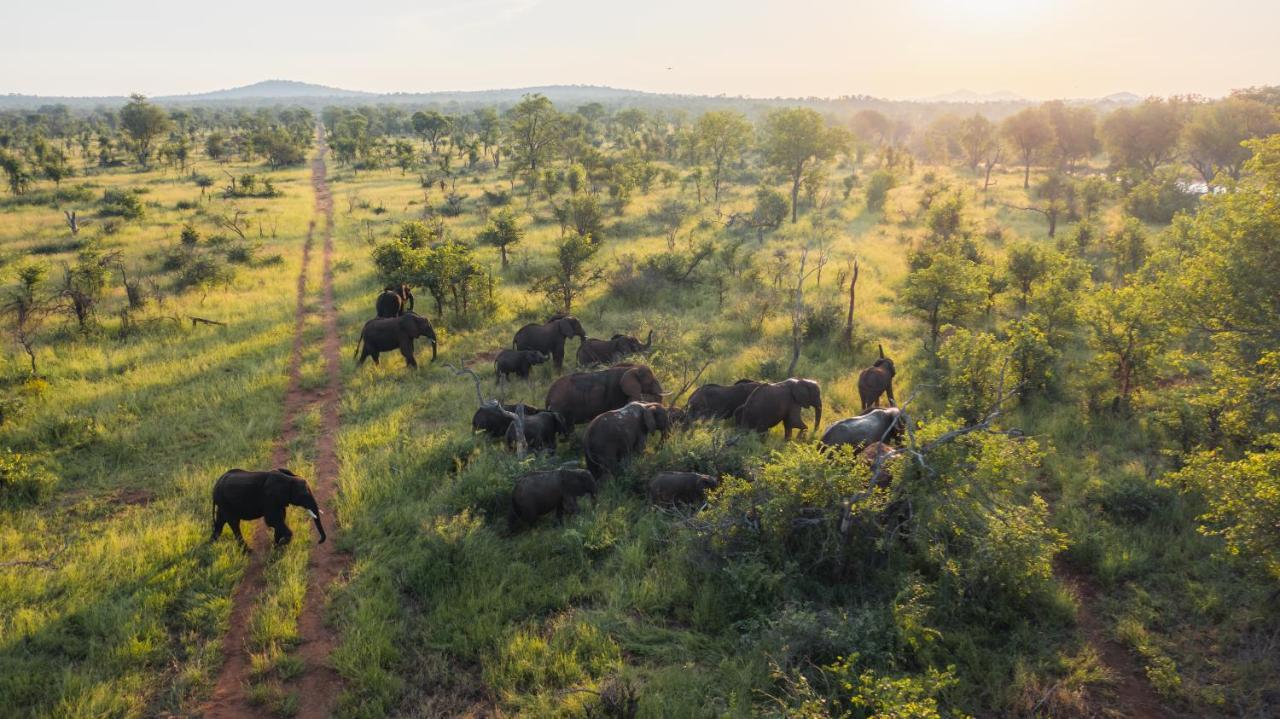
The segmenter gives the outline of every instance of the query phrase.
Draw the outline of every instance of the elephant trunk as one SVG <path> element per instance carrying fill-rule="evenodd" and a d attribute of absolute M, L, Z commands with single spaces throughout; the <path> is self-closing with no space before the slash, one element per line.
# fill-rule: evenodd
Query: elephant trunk
<path fill-rule="evenodd" d="M 642 346 L 646 353 L 651 347 L 653 334 L 653 330 L 650 328 L 646 341 Z"/>
<path fill-rule="evenodd" d="M 819 436 L 819 432 L 821 432 L 821 425 L 822 411 L 823 409 L 821 400 L 814 405 L 815 413 L 815 421 L 814 436 Z"/>
<path fill-rule="evenodd" d="M 315 526 L 319 535 L 319 539 L 318 543 L 324 543 L 327 537 L 320 515 L 320 511 L 318 505 L 313 498 L 308 498 L 308 503 L 303 505 L 312 518 Z"/>
<path fill-rule="evenodd" d="M 435 338 L 431 338 L 430 340 L 432 357 L 432 361 L 435 361 L 437 357 L 437 342 Z"/>

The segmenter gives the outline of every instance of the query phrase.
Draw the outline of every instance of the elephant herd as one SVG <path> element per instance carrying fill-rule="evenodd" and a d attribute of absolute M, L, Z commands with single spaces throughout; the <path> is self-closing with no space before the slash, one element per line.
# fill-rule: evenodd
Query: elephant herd
<path fill-rule="evenodd" d="M 618 473 L 628 459 L 643 453 L 655 433 L 661 445 L 673 430 L 695 421 L 730 420 L 739 427 L 762 433 L 782 424 L 785 439 L 808 430 L 801 411 L 813 409 L 815 426 L 821 426 L 823 403 L 819 382 L 797 377 L 775 382 L 742 379 L 731 385 L 705 384 L 694 391 L 683 409 L 661 404 L 667 394 L 650 367 L 620 360 L 652 349 L 652 330 L 644 342 L 618 333 L 608 340 L 589 339 L 579 319 L 558 313 L 545 322 L 525 325 L 516 332 L 511 349 L 504 349 L 495 357 L 495 374 L 500 381 L 513 375 L 528 380 L 532 367 L 551 360 L 558 375 L 563 367 L 565 341 L 578 336 L 579 371 L 557 377 L 548 388 L 544 408 L 486 401 L 473 413 L 472 429 L 514 448 L 522 444 L 532 451 L 556 452 L 560 442 L 573 438 L 577 425 L 586 425 L 581 441 L 585 469 L 560 469 L 527 473 L 514 480 L 508 522 L 512 530 L 553 512 L 559 520 L 577 510 L 577 498 L 596 495 L 600 479 Z M 214 486 L 213 540 L 228 522 L 243 547 L 238 522 L 262 517 L 275 532 L 275 544 L 286 544 L 292 535 L 283 519 L 288 504 L 308 510 L 323 542 L 325 535 L 318 508 L 305 480 L 284 469 L 253 473 L 236 469 L 222 475 Z M 898 407 L 876 407 L 882 394 L 893 404 L 894 364 L 880 349 L 880 359 L 861 373 L 857 382 L 864 413 L 832 423 L 820 438 L 825 447 L 852 446 L 875 472 L 872 482 L 885 487 L 891 480 L 882 461 L 902 435 L 905 421 Z M 429 320 L 413 312 L 413 298 L 409 286 L 387 287 L 376 299 L 377 316 L 364 324 L 356 348 L 359 365 L 370 356 L 377 364 L 379 353 L 398 349 L 409 367 L 415 367 L 414 340 L 424 336 L 431 344 L 434 362 L 438 341 Z M 648 482 L 647 495 L 655 504 L 701 506 L 719 481 L 712 476 L 681 470 L 660 471 Z"/>

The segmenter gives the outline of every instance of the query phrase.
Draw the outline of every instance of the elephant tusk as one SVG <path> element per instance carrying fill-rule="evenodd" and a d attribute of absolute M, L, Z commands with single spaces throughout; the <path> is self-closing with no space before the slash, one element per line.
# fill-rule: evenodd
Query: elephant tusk
<path fill-rule="evenodd" d="M 307 511 L 310 516 L 313 520 L 318 519 L 318 517 L 315 512 L 314 512 L 309 509 Z"/>

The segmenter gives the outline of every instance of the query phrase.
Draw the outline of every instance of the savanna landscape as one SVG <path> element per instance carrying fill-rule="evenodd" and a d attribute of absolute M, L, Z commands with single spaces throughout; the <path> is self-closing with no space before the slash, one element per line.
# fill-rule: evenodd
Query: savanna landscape
<path fill-rule="evenodd" d="M 554 86 L 520 91 L 372 97 L 315 93 L 39 102 L 0 98 L 0 692 L 0 717 L 133 717 L 1275 717 L 1280 708 L 1280 87 L 1244 86 L 1222 96 L 1114 96 L 1095 100 L 887 101 L 864 96 L 760 100 Z"/>

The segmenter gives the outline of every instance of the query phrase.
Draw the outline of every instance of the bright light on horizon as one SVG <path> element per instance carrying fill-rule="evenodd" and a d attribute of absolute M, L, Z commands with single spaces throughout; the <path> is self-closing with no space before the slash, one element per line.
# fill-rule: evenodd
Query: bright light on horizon
<path fill-rule="evenodd" d="M 1230 12 L 1206 12 L 1203 4 L 1186 0 L 909 0 L 895 4 L 825 0 L 784 4 L 768 0 L 685 2 L 654 0 L 641 9 L 580 0 L 375 0 L 357 8 L 337 0 L 272 3 L 226 0 L 216 8 L 154 4 L 147 0 L 89 3 L 79 0 L 45 0 L 39 3 L 10 3 L 0 11 L 0 25 L 18 29 L 0 49 L 0 93 L 60 95 L 186 94 L 280 78 L 375 92 L 491 89 L 556 84 L 590 84 L 659 92 L 770 97 L 863 94 L 896 99 L 929 97 L 965 89 L 979 93 L 1010 92 L 1030 99 L 1101 96 L 1121 91 L 1161 95 L 1193 93 L 1216 97 L 1243 86 L 1280 83 L 1280 53 L 1275 52 L 1272 28 L 1280 24 L 1280 4 L 1251 0 L 1234 3 Z"/>

